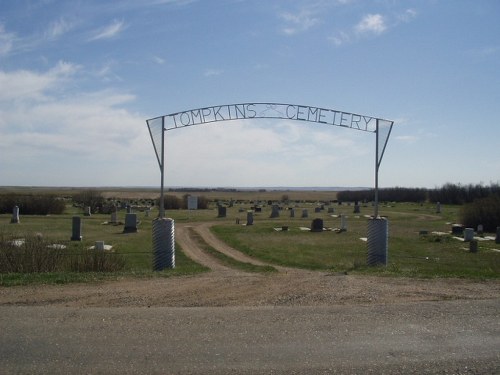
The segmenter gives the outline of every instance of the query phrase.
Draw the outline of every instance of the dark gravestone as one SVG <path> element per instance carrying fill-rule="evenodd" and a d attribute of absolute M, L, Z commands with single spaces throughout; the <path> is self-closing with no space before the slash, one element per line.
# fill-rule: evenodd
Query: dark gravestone
<path fill-rule="evenodd" d="M 460 224 L 453 224 L 452 227 L 452 234 L 456 236 L 462 236 L 464 232 L 464 226 Z"/>
<path fill-rule="evenodd" d="M 253 213 L 252 211 L 248 211 L 247 214 L 247 224 L 245 225 L 253 225 Z"/>
<path fill-rule="evenodd" d="M 81 236 L 82 230 L 82 225 L 81 218 L 78 216 L 73 216 L 72 219 L 72 234 L 71 241 L 81 241 L 82 239 L 82 234 Z"/>
<path fill-rule="evenodd" d="M 227 210 L 225 206 L 218 206 L 218 216 L 219 218 L 224 217 L 226 217 L 227 213 Z"/>
<path fill-rule="evenodd" d="M 312 222 L 311 227 L 311 231 L 314 232 L 322 232 L 323 230 L 323 219 L 319 218 L 315 218 Z"/>
<path fill-rule="evenodd" d="M 127 213 L 125 217 L 125 224 L 123 232 L 126 233 L 133 233 L 137 232 L 137 214 L 131 213 Z"/>
<path fill-rule="evenodd" d="M 270 218 L 276 218 L 280 216 L 279 211 L 279 206 L 277 205 L 273 205 L 272 208 L 272 210 Z"/>

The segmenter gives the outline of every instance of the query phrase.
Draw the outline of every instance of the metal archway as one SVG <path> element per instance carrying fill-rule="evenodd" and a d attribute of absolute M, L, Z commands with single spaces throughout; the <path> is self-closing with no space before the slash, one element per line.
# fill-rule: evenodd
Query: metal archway
<path fill-rule="evenodd" d="M 304 121 L 322 125 L 343 127 L 376 134 L 375 177 L 375 190 L 374 217 L 378 218 L 378 174 L 381 163 L 393 125 L 393 121 L 384 119 L 337 110 L 305 105 L 274 103 L 255 102 L 250 103 L 229 104 L 212 106 L 177 112 L 153 118 L 146 121 L 161 172 L 160 218 L 164 218 L 164 142 L 165 132 L 190 126 L 206 124 L 223 121 L 262 119 L 276 119 L 296 121 Z"/>

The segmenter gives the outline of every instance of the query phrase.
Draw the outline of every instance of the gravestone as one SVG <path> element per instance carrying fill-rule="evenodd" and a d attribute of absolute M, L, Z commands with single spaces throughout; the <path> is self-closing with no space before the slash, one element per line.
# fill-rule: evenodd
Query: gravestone
<path fill-rule="evenodd" d="M 478 251 L 478 240 L 471 240 L 469 244 L 469 251 L 472 253 L 477 253 Z"/>
<path fill-rule="evenodd" d="M 359 214 L 360 212 L 360 206 L 357 202 L 354 206 L 354 209 L 353 213 L 355 214 Z"/>
<path fill-rule="evenodd" d="M 463 235 L 464 231 L 464 226 L 460 224 L 453 224 L 452 227 L 452 234 L 456 236 L 460 236 Z"/>
<path fill-rule="evenodd" d="M 308 211 L 307 209 L 303 209 L 302 212 L 302 216 L 300 217 L 304 218 L 308 218 Z"/>
<path fill-rule="evenodd" d="M 474 232 L 473 228 L 465 228 L 464 233 L 464 240 L 465 242 L 469 242 L 473 240 L 474 238 Z"/>
<path fill-rule="evenodd" d="M 94 249 L 100 251 L 104 251 L 105 247 L 104 245 L 104 241 L 96 241 L 95 244 Z"/>
<path fill-rule="evenodd" d="M 123 232 L 126 233 L 133 233 L 137 232 L 137 214 L 131 213 L 127 213 L 125 217 L 125 224 Z"/>
<path fill-rule="evenodd" d="M 323 219 L 319 218 L 314 218 L 311 225 L 311 232 L 322 232 L 323 230 Z"/>
<path fill-rule="evenodd" d="M 345 215 L 340 215 L 341 222 L 340 226 L 340 230 L 343 231 L 347 231 L 347 219 Z"/>
<path fill-rule="evenodd" d="M 126 210 L 127 214 L 131 214 L 132 213 L 132 209 L 131 205 L 127 205 Z"/>
<path fill-rule="evenodd" d="M 320 213 L 321 211 L 321 207 L 315 207 L 315 213 Z"/>
<path fill-rule="evenodd" d="M 111 217 L 110 222 L 112 224 L 117 224 L 117 212 L 115 211 L 111 213 Z"/>
<path fill-rule="evenodd" d="M 259 213 L 262 212 L 262 208 L 263 207 L 257 206 L 256 205 L 255 210 L 256 214 L 258 211 Z"/>
<path fill-rule="evenodd" d="M 436 205 L 436 213 L 440 214 L 441 212 L 441 206 L 440 202 L 437 202 Z"/>
<path fill-rule="evenodd" d="M 249 225 L 253 225 L 253 212 L 251 211 L 247 211 L 247 221 L 246 225 L 248 226 Z"/>
<path fill-rule="evenodd" d="M 272 205 L 272 210 L 270 218 L 276 218 L 280 216 L 279 211 L 279 206 L 277 205 Z"/>
<path fill-rule="evenodd" d="M 91 208 L 90 206 L 87 206 L 85 207 L 84 216 L 91 216 Z"/>
<path fill-rule="evenodd" d="M 11 223 L 20 223 L 19 216 L 19 207 L 17 206 L 16 205 L 13 209 L 12 217 L 11 219 Z"/>
<path fill-rule="evenodd" d="M 225 206 L 218 206 L 218 217 L 221 218 L 226 217 L 227 213 L 227 210 Z"/>
<path fill-rule="evenodd" d="M 330 214 L 334 214 L 335 210 L 334 207 L 329 207 L 328 210 L 329 215 Z"/>
<path fill-rule="evenodd" d="M 198 208 L 198 196 L 188 196 L 187 199 L 188 210 L 197 210 Z"/>
<path fill-rule="evenodd" d="M 72 232 L 71 241 L 81 241 L 82 239 L 82 225 L 81 218 L 78 216 L 73 216 L 72 219 Z"/>
<path fill-rule="evenodd" d="M 484 228 L 482 224 L 479 224 L 477 228 L 477 234 L 481 236 L 484 234 Z"/>
<path fill-rule="evenodd" d="M 293 218 L 295 217 L 295 209 L 293 208 L 291 209 L 290 210 L 290 217 Z"/>
<path fill-rule="evenodd" d="M 150 215 L 151 209 L 149 208 L 148 207 L 145 211 L 145 217 L 149 217 Z"/>
<path fill-rule="evenodd" d="M 497 227 L 496 229 L 496 233 L 495 242 L 496 244 L 500 244 L 500 227 Z"/>

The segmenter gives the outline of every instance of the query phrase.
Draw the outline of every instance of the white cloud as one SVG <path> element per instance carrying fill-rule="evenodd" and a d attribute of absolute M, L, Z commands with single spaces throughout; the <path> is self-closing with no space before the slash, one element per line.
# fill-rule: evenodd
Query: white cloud
<path fill-rule="evenodd" d="M 204 76 L 207 77 L 218 76 L 224 73 L 224 70 L 220 69 L 209 68 L 204 71 Z"/>
<path fill-rule="evenodd" d="M 61 62 L 49 70 L 42 73 L 25 70 L 10 72 L 0 72 L 0 146 L 3 154 L 10 157 L 0 159 L 0 184 L 72 185 L 77 184 L 99 185 L 98 174 L 103 184 L 115 183 L 110 176 L 114 176 L 117 183 L 125 183 L 124 170 L 130 171 L 134 170 L 141 174 L 144 167 L 140 163 L 154 163 L 154 156 L 151 150 L 151 143 L 143 116 L 131 112 L 126 107 L 136 99 L 133 95 L 114 90 L 94 91 L 76 95 L 67 90 L 74 85 L 74 75 L 81 67 L 65 62 Z M 66 170 L 67 174 L 63 174 L 61 170 Z"/>
<path fill-rule="evenodd" d="M 79 68 L 78 66 L 61 60 L 55 67 L 45 73 L 40 73 L 24 70 L 20 70 L 12 72 L 8 72 L 0 71 L 0 87 L 3 87 L 0 91 L 0 103 L 3 101 L 17 101 L 24 100 L 29 98 L 34 99 L 41 99 L 46 96 L 48 91 L 57 87 L 63 80 L 77 72 Z"/>
<path fill-rule="evenodd" d="M 60 19 L 50 24 L 48 28 L 45 33 L 45 38 L 50 40 L 55 39 L 63 35 L 69 31 L 75 26 L 64 18 L 60 18 Z"/>
<path fill-rule="evenodd" d="M 109 25 L 96 31 L 93 36 L 88 40 L 92 41 L 106 39 L 110 39 L 115 37 L 125 30 L 126 27 L 124 21 L 113 20 L 113 22 Z"/>
<path fill-rule="evenodd" d="M 414 9 L 410 8 L 408 9 L 407 9 L 402 13 L 397 16 L 398 20 L 405 23 L 409 22 L 415 18 L 418 14 L 418 12 Z"/>
<path fill-rule="evenodd" d="M 286 26 L 282 27 L 282 32 L 287 35 L 293 35 L 299 33 L 304 32 L 308 30 L 314 26 L 319 23 L 319 18 L 315 16 L 314 12 L 308 9 L 301 9 L 298 13 L 294 13 L 286 12 L 280 14 L 280 17 L 286 22 Z"/>
<path fill-rule="evenodd" d="M 162 58 L 158 56 L 153 56 L 153 61 L 158 64 L 161 65 L 163 65 L 165 62 L 166 61 Z"/>
<path fill-rule="evenodd" d="M 370 33 L 378 35 L 384 32 L 387 28 L 384 17 L 379 14 L 369 14 L 364 16 L 360 22 L 356 25 L 355 30 L 359 33 Z"/>
<path fill-rule="evenodd" d="M 0 56 L 4 56 L 8 54 L 12 49 L 13 44 L 15 37 L 15 35 L 11 33 L 6 32 L 3 24 L 0 23 Z"/>

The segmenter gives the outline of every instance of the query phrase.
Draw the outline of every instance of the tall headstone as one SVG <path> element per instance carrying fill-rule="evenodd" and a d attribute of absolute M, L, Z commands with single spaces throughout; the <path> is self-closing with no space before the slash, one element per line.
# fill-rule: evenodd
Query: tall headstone
<path fill-rule="evenodd" d="M 340 215 L 340 222 L 341 220 L 340 229 L 342 231 L 347 231 L 347 217 L 344 215 Z"/>
<path fill-rule="evenodd" d="M 477 228 L 477 234 L 481 236 L 484 234 L 484 228 L 482 224 L 479 224 Z"/>
<path fill-rule="evenodd" d="M 187 199 L 187 205 L 188 210 L 197 210 L 198 208 L 198 196 L 188 196 Z"/>
<path fill-rule="evenodd" d="M 84 216 L 91 216 L 91 208 L 90 206 L 87 206 L 85 207 Z"/>
<path fill-rule="evenodd" d="M 272 210 L 270 218 L 276 218 L 280 216 L 279 211 L 279 206 L 277 205 L 272 205 Z"/>
<path fill-rule="evenodd" d="M 496 244 L 500 244 L 500 227 L 497 227 L 496 229 L 496 233 L 495 242 Z"/>
<path fill-rule="evenodd" d="M 311 225 L 311 232 L 322 232 L 323 230 L 323 219 L 319 218 L 314 218 Z"/>
<path fill-rule="evenodd" d="M 73 216 L 72 219 L 72 232 L 71 241 L 81 241 L 82 239 L 82 222 L 80 217 L 78 216 Z"/>
<path fill-rule="evenodd" d="M 437 202 L 436 205 L 436 213 L 441 214 L 441 206 L 440 202 Z"/>
<path fill-rule="evenodd" d="M 247 211 L 247 221 L 246 225 L 253 225 L 253 211 Z"/>
<path fill-rule="evenodd" d="M 355 214 L 359 214 L 360 212 L 360 206 L 357 202 L 354 206 L 354 209 L 353 213 Z"/>
<path fill-rule="evenodd" d="M 132 213 L 132 209 L 131 205 L 127 205 L 126 210 L 127 208 L 127 214 L 131 214 Z"/>
<path fill-rule="evenodd" d="M 14 206 L 11 221 L 11 223 L 18 223 L 20 222 L 19 217 L 19 208 L 18 206 Z"/>
<path fill-rule="evenodd" d="M 293 208 L 291 209 L 290 210 L 290 217 L 293 218 L 295 217 L 295 209 Z"/>
<path fill-rule="evenodd" d="M 116 210 L 111 213 L 110 223 L 113 224 L 117 224 L 117 214 Z"/>
<path fill-rule="evenodd" d="M 220 206 L 219 204 L 218 209 L 218 216 L 219 218 L 226 217 L 227 213 L 227 210 L 225 206 Z"/>
<path fill-rule="evenodd" d="M 125 224 L 123 232 L 126 233 L 133 233 L 137 232 L 137 214 L 131 213 L 127 213 L 125 217 Z"/>
<path fill-rule="evenodd" d="M 308 211 L 307 209 L 303 209 L 302 212 L 302 213 L 301 217 L 304 218 L 308 218 Z"/>

